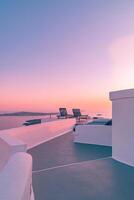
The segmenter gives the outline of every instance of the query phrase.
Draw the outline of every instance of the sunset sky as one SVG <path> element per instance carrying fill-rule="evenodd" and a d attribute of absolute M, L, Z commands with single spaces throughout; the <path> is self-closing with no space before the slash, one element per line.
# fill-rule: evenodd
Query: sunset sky
<path fill-rule="evenodd" d="M 72 107 L 78 107 L 85 113 L 91 114 L 98 113 L 109 115 L 111 114 L 111 105 L 108 95 L 111 90 L 130 88 L 134 87 L 134 5 L 134 1 L 130 0 L 36 0 L 0 0 L 0 94 L 0 112 L 17 111 L 57 111 L 59 107 L 67 107 L 69 111 Z"/>

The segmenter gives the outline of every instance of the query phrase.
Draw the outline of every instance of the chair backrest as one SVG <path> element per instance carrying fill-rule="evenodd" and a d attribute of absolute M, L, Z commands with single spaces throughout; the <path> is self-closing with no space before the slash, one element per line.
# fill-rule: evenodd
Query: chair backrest
<path fill-rule="evenodd" d="M 60 116 L 65 117 L 63 116 L 67 116 L 67 112 L 66 108 L 59 108 L 60 114 Z"/>
<path fill-rule="evenodd" d="M 74 117 L 78 117 L 82 115 L 81 114 L 80 109 L 72 109 L 74 116 Z"/>

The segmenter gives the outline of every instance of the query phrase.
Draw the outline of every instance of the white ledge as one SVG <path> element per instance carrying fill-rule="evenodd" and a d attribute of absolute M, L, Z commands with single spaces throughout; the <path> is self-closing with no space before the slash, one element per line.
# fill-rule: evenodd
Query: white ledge
<path fill-rule="evenodd" d="M 130 98 L 134 98 L 134 89 L 125 89 L 127 90 L 122 90 L 110 92 L 109 95 L 110 100 L 113 100 L 111 101 L 118 99 Z"/>
<path fill-rule="evenodd" d="M 0 138 L 4 140 L 2 141 L 6 141 L 4 142 L 11 146 L 22 146 L 23 151 L 26 151 L 27 147 L 27 145 L 22 141 L 16 138 L 11 136 L 11 135 L 4 133 L 5 134 L 0 134 Z"/>
<path fill-rule="evenodd" d="M 11 136 L 11 135 L 4 133 L 6 134 L 0 134 L 0 172 L 1 170 L 6 164 L 10 157 L 14 154 L 18 152 L 26 152 L 27 148 L 27 145 L 18 139 Z"/>
<path fill-rule="evenodd" d="M 32 193 L 32 158 L 29 154 L 22 152 L 21 152 L 13 155 L 9 160 L 7 164 L 4 169 L 0 172 L 0 199 L 3 200 L 34 200 L 34 196 Z"/>

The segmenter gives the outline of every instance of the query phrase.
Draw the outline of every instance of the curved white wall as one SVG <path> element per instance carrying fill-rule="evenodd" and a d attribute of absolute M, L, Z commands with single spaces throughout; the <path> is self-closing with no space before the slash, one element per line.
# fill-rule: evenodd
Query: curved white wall
<path fill-rule="evenodd" d="M 11 135 L 4 133 L 6 134 L 0 134 L 0 172 L 1 170 L 6 164 L 10 157 L 14 154 L 18 152 L 26 152 L 27 148 L 27 145 L 19 140 L 15 138 L 14 139 Z"/>
<path fill-rule="evenodd" d="M 32 157 L 28 154 L 26 153 L 27 147 L 27 145 L 19 140 L 15 138 L 14 139 L 11 135 L 4 133 L 6 134 L 0 134 L 0 200 L 34 200 L 34 196 L 32 188 Z"/>
<path fill-rule="evenodd" d="M 3 200 L 34 200 L 34 196 L 32 194 L 31 196 L 32 187 L 31 189 L 32 183 L 32 159 L 30 155 L 26 153 L 20 152 L 21 153 L 17 153 L 12 156 L 11 157 L 8 162 L 4 168 L 0 173 L 0 199 Z"/>

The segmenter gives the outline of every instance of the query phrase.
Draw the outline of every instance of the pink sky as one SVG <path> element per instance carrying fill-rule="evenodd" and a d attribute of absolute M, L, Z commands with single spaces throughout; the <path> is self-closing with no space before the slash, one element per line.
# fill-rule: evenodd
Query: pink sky
<path fill-rule="evenodd" d="M 3 2 L 0 8 L 0 15 L 3 20 L 1 29 L 0 62 L 0 89 L 1 93 L 0 108 L 0 112 L 23 111 L 39 111 L 44 112 L 53 111 L 57 111 L 59 107 L 67 107 L 69 111 L 73 108 L 80 108 L 84 113 L 93 114 L 100 113 L 111 116 L 111 103 L 109 100 L 109 91 L 118 89 L 122 89 L 134 86 L 132 74 L 134 74 L 133 66 L 134 38 L 134 2 L 126 1 L 114 1 L 109 2 L 105 0 L 104 4 L 98 1 L 78 1 L 74 0 L 62 1 L 57 0 L 52 3 L 44 1 L 34 2 L 32 5 L 28 2 L 23 1 L 14 5 L 10 2 L 7 4 Z"/>

